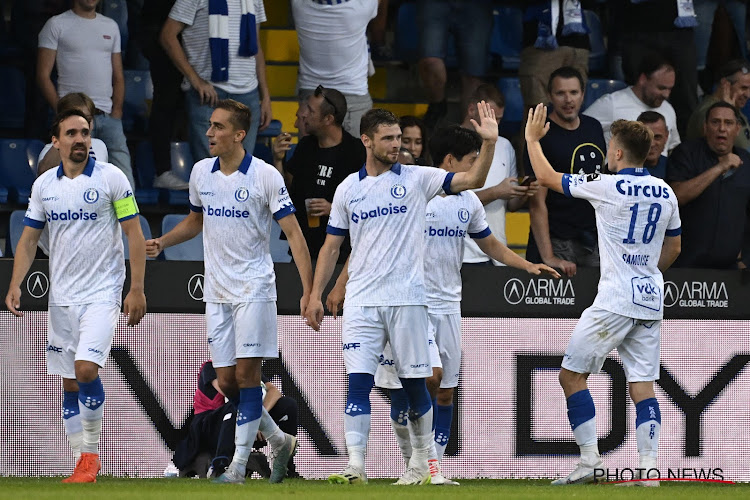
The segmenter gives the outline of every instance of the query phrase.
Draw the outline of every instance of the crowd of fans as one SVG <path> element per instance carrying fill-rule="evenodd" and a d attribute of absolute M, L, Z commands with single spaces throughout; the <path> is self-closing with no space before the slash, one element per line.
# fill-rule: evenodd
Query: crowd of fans
<path fill-rule="evenodd" d="M 499 119 L 505 108 L 505 97 L 492 82 L 500 71 L 489 53 L 493 35 L 493 8 L 516 8 L 522 12 L 518 73 L 524 110 L 539 102 L 549 103 L 551 130 L 542 142 L 544 152 L 558 172 L 607 174 L 605 162 L 610 125 L 618 119 L 640 120 L 654 131 L 654 142 L 644 167 L 673 186 L 679 201 L 683 226 L 683 252 L 675 266 L 742 269 L 750 259 L 746 222 L 750 208 L 750 125 L 743 109 L 750 98 L 750 64 L 746 59 L 746 0 L 658 1 L 654 0 L 576 1 L 572 0 L 494 1 L 415 0 L 418 47 L 416 66 L 424 94 L 416 100 L 430 104 L 424 117 L 401 117 L 403 161 L 431 165 L 429 139 L 449 124 L 449 40 L 453 40 L 461 86 L 459 126 L 469 128 L 479 100 L 489 102 Z M 90 155 L 118 166 L 137 188 L 127 139 L 122 124 L 124 89 L 123 68 L 150 69 L 154 90 L 148 129 L 133 135 L 151 142 L 156 170 L 153 187 L 186 190 L 188 183 L 170 170 L 169 141 L 187 139 L 195 162 L 209 155 L 205 132 L 214 103 L 227 97 L 245 103 L 252 110 L 252 129 L 243 143 L 252 152 L 257 134 L 272 122 L 271 98 L 259 28 L 267 19 L 264 0 L 213 2 L 201 0 L 133 0 L 117 4 L 90 0 L 28 0 L 14 2 L 3 36 L 16 44 L 3 52 L 4 63 L 21 65 L 28 81 L 24 136 L 48 140 L 47 110 L 81 109 L 90 118 L 95 139 Z M 297 145 L 289 132 L 276 137 L 269 160 L 284 175 L 313 259 L 322 245 L 334 190 L 347 175 L 360 169 L 366 153 L 359 139 L 359 118 L 374 105 L 367 83 L 375 60 L 395 52 L 387 44 L 404 0 L 289 0 L 299 46 Z M 592 209 L 539 187 L 532 177 L 527 154 L 508 140 L 499 141 L 486 185 L 478 193 L 493 233 L 505 241 L 505 212 L 528 208 L 531 221 L 527 255 L 530 260 L 556 267 L 572 277 L 578 267 L 599 265 Z M 628 87 L 602 96 L 583 110 L 592 45 L 587 10 L 597 12 L 606 30 L 609 70 L 598 76 L 624 80 Z M 466 248 L 467 264 L 492 265 L 490 259 L 476 248 Z M 40 164 L 50 169 L 60 158 L 47 148 L 40 157 Z M 711 31 L 714 23 L 737 35 L 726 37 Z"/>

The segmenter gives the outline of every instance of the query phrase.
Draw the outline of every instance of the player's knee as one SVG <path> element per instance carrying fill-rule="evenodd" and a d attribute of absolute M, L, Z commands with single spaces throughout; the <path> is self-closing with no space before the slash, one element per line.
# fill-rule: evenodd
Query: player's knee
<path fill-rule="evenodd" d="M 81 382 L 88 383 L 94 381 L 98 376 L 99 366 L 95 363 L 87 361 L 76 361 L 75 366 L 76 381 Z"/>
<path fill-rule="evenodd" d="M 454 388 L 439 388 L 437 395 L 437 399 L 438 405 L 443 406 L 448 406 L 453 403 L 454 393 Z"/>
<path fill-rule="evenodd" d="M 426 380 L 427 388 L 429 393 L 432 398 L 436 397 L 442 380 L 443 372 L 442 368 L 433 368 L 433 375 Z"/>
<path fill-rule="evenodd" d="M 585 389 L 588 374 L 584 374 L 573 372 L 564 368 L 561 368 L 558 379 L 562 387 L 566 393 L 570 393 Z"/>

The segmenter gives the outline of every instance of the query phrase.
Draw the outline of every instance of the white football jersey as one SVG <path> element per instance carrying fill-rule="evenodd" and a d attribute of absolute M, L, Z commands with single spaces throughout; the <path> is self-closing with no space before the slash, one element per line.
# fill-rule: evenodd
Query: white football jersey
<path fill-rule="evenodd" d="M 204 301 L 214 303 L 237 303 L 271 301 L 276 300 L 275 274 L 270 249 L 270 240 L 272 217 L 278 220 L 295 212 L 294 208 L 281 175 L 274 167 L 257 158 L 247 154 L 238 170 L 227 176 L 220 171 L 219 158 L 207 158 L 196 163 L 192 169 L 189 185 L 190 210 L 203 213 L 203 232 L 205 275 Z"/>
<path fill-rule="evenodd" d="M 450 184 L 454 174 L 441 169 L 395 163 L 391 169 L 377 176 L 368 176 L 364 166 L 359 171 L 348 176 L 337 188 L 334 196 L 327 232 L 336 235 L 350 235 L 352 249 L 349 260 L 349 278 L 346 288 L 346 300 L 348 306 L 379 306 L 426 305 L 424 277 L 424 219 L 428 200 L 444 191 L 450 195 Z"/>
<path fill-rule="evenodd" d="M 486 220 L 485 209 L 476 194 L 471 191 L 465 191 L 453 196 L 437 196 L 428 202 L 427 209 L 425 231 L 425 280 L 427 288 L 427 306 L 431 313 L 447 314 L 460 313 L 462 282 L 460 272 L 465 250 L 464 237 L 477 238 L 484 238 L 490 235 L 491 231 Z"/>
<path fill-rule="evenodd" d="M 677 236 L 682 232 L 677 199 L 673 191 L 663 180 L 650 176 L 644 168 L 628 168 L 620 171 L 617 175 L 585 174 L 578 175 L 564 174 L 561 182 L 565 195 L 588 200 L 595 209 L 600 258 L 600 278 L 597 295 L 593 305 L 617 314 L 637 319 L 661 319 L 663 315 L 663 277 L 658 267 L 664 236 Z"/>
<path fill-rule="evenodd" d="M 125 271 L 123 245 L 119 220 L 123 221 L 137 216 L 138 212 L 130 185 L 125 175 L 115 166 L 89 159 L 83 173 L 74 178 L 65 177 L 62 166 L 48 170 L 35 180 L 24 221 L 26 225 L 39 229 L 49 226 L 49 257 L 50 281 L 49 306 L 65 306 L 106 302 L 121 303 Z"/>

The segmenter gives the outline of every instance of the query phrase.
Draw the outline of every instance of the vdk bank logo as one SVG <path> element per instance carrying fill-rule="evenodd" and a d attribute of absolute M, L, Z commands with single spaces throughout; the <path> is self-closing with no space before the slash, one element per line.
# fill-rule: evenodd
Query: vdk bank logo
<path fill-rule="evenodd" d="M 189 280 L 187 285 L 187 289 L 190 296 L 193 300 L 199 301 L 203 301 L 204 291 L 204 278 L 203 274 L 194 274 Z"/>
<path fill-rule="evenodd" d="M 234 196 L 237 201 L 242 203 L 243 202 L 247 201 L 249 197 L 249 189 L 243 186 L 237 189 Z"/>
<path fill-rule="evenodd" d="M 729 302 L 728 293 L 725 282 L 686 281 L 679 285 L 671 281 L 664 282 L 664 307 L 672 307 L 676 305 L 680 307 L 703 308 L 729 308 Z"/>
<path fill-rule="evenodd" d="M 84 192 L 83 197 L 84 201 L 89 204 L 93 204 L 94 203 L 98 200 L 99 196 L 98 191 L 94 188 L 89 188 Z"/>
<path fill-rule="evenodd" d="M 49 280 L 43 271 L 35 271 L 28 276 L 26 283 L 27 291 L 33 298 L 39 299 L 45 296 L 49 289 Z"/>
<path fill-rule="evenodd" d="M 518 278 L 512 278 L 506 282 L 504 289 L 504 297 L 507 303 L 514 305 L 522 303 L 529 305 L 575 305 L 575 293 L 573 285 L 571 281 L 567 279 L 533 278 L 526 284 Z"/>

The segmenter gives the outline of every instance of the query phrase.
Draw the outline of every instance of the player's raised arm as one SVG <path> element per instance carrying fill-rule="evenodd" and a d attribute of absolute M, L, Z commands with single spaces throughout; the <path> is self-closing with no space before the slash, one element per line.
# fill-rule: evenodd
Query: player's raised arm
<path fill-rule="evenodd" d="M 300 312 L 304 318 L 309 301 L 312 287 L 313 275 L 311 260 L 309 250 L 306 241 L 296 218 L 292 213 L 276 221 L 278 222 L 288 241 L 294 261 L 299 273 L 303 288 L 303 294 L 300 300 Z"/>
<path fill-rule="evenodd" d="M 12 275 L 5 301 L 5 303 L 11 313 L 21 318 L 24 314 L 19 310 L 20 306 L 21 290 L 20 285 L 32 264 L 36 253 L 37 244 L 42 233 L 42 229 L 26 226 L 23 231 L 18 243 L 14 254 L 13 269 Z"/>
<path fill-rule="evenodd" d="M 341 245 L 345 239 L 345 235 L 338 235 L 328 233 L 319 253 L 309 301 L 305 316 L 309 326 L 319 332 L 324 313 L 322 301 L 322 291 L 330 280 L 338 258 Z"/>
<path fill-rule="evenodd" d="M 202 230 L 203 224 L 203 215 L 202 211 L 191 211 L 188 216 L 170 231 L 158 238 L 152 239 L 146 241 L 146 253 L 148 257 L 157 257 L 165 248 L 176 245 L 193 238 L 199 234 Z"/>
<path fill-rule="evenodd" d="M 480 121 L 478 124 L 473 118 L 471 122 L 475 129 L 482 139 L 482 144 L 479 155 L 473 166 L 467 172 L 458 172 L 454 175 L 450 185 L 450 189 L 453 194 L 470 189 L 478 189 L 484 186 L 493 158 L 496 144 L 498 137 L 498 126 L 494 111 L 491 106 L 484 101 L 482 101 L 476 105 Z"/>
<path fill-rule="evenodd" d="M 530 274 L 537 275 L 545 273 L 557 278 L 561 276 L 556 270 L 544 264 L 534 264 L 522 258 L 492 235 L 483 238 L 476 238 L 474 240 L 482 251 L 490 257 L 503 263 L 508 266 L 523 270 Z"/>
<path fill-rule="evenodd" d="M 528 118 L 525 129 L 525 137 L 527 144 L 527 149 L 532 167 L 536 177 L 540 185 L 561 193 L 563 192 L 562 182 L 563 174 L 554 170 L 545 156 L 541 146 L 540 141 L 546 134 L 549 129 L 549 124 L 547 121 L 547 107 L 540 103 L 534 109 L 530 109 Z"/>

